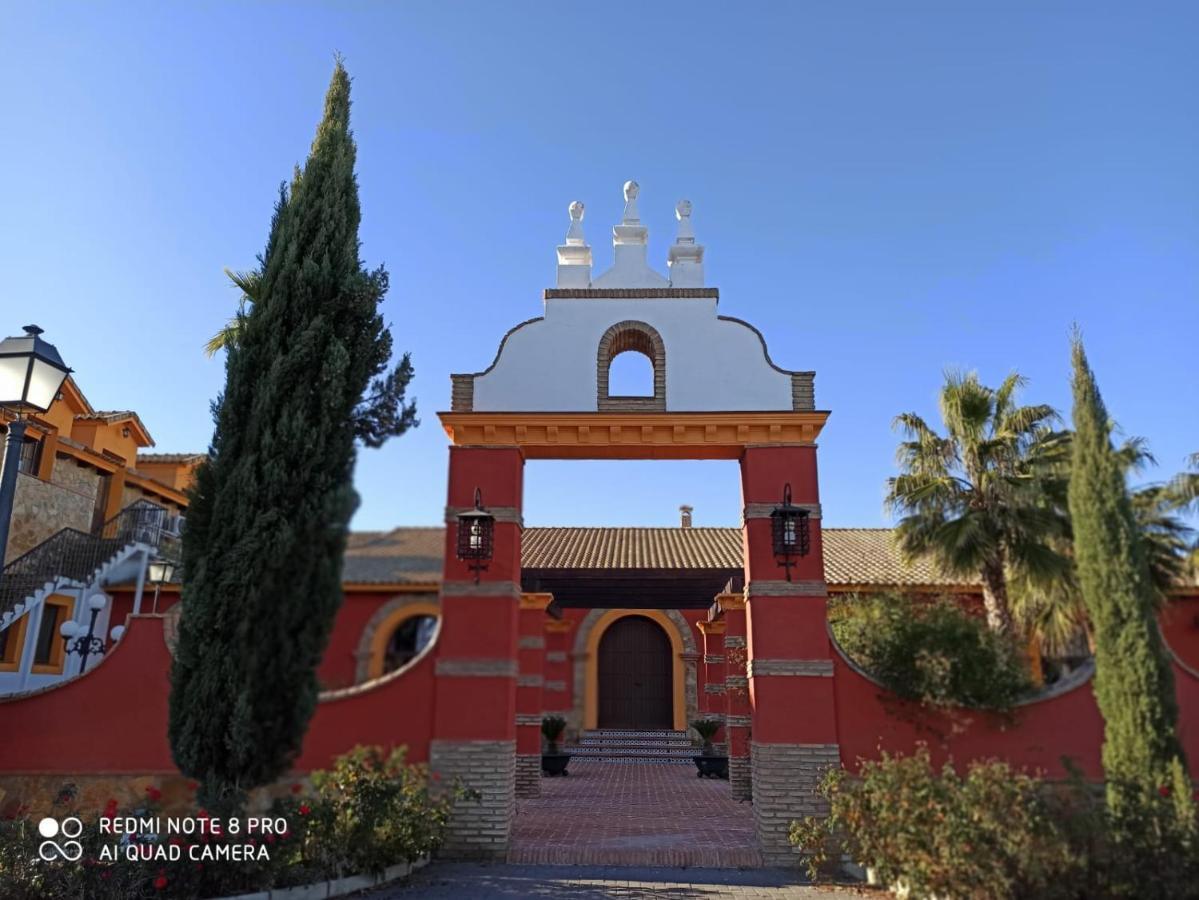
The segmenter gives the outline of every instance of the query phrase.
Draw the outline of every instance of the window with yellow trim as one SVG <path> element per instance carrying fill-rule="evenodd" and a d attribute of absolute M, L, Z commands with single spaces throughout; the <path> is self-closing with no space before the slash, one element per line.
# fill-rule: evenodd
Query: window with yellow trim
<path fill-rule="evenodd" d="M 59 630 L 60 626 L 72 617 L 74 602 L 71 598 L 55 595 L 44 600 L 42 613 L 34 649 L 34 656 L 31 672 L 35 674 L 60 674 L 64 671 L 65 655 L 64 646 Z"/>
<path fill-rule="evenodd" d="M 25 639 L 28 616 L 23 616 L 0 632 L 0 672 L 14 672 L 19 670 Z"/>
<path fill-rule="evenodd" d="M 391 672 L 405 665 L 421 653 L 431 641 L 436 629 L 437 617 L 433 615 L 420 614 L 407 617 L 394 629 L 384 649 L 383 662 L 383 673 Z"/>

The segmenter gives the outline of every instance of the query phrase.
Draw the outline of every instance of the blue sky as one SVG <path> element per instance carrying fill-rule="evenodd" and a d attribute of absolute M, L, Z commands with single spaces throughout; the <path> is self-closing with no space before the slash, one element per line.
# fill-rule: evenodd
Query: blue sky
<path fill-rule="evenodd" d="M 622 181 L 637 178 L 653 262 L 663 269 L 676 199 L 690 197 L 710 283 L 721 288 L 721 311 L 758 325 L 780 366 L 817 370 L 817 405 L 833 410 L 819 452 L 826 525 L 884 525 L 884 479 L 893 472 L 892 416 L 908 409 L 933 417 L 943 369 L 968 367 L 993 384 L 1015 368 L 1032 381 L 1025 398 L 1068 410 L 1068 330 L 1079 321 L 1108 406 L 1127 433 L 1148 437 L 1166 478 L 1199 448 L 1199 108 L 1198 5 L 1191 3 L 662 3 L 30 4 L 0 3 L 0 169 L 6 176 L 0 211 L 0 331 L 37 321 L 58 346 L 96 407 L 137 409 L 164 452 L 205 448 L 223 368 L 200 351 L 237 299 L 221 269 L 250 267 L 264 242 L 277 186 L 308 151 L 336 50 L 344 53 L 353 81 L 365 262 L 391 271 L 386 311 L 399 347 L 412 351 L 422 428 L 359 460 L 357 529 L 438 523 L 444 503 L 445 438 L 434 413 L 448 406 L 450 372 L 485 368 L 507 328 L 540 312 L 572 199 L 583 199 L 598 271 L 610 262 L 609 227 L 620 215 Z M 525 520 L 532 524 L 675 524 L 680 502 L 696 506 L 696 524 L 736 524 L 740 502 L 735 463 L 553 463 L 528 465 Z"/>

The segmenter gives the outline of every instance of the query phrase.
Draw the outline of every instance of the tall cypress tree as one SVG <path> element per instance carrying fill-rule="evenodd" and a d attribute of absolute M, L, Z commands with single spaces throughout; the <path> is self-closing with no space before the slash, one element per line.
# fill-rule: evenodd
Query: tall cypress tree
<path fill-rule="evenodd" d="M 237 807 L 247 789 L 280 778 L 298 753 L 318 696 L 316 672 L 341 601 L 341 571 L 349 520 L 358 500 L 352 482 L 357 440 L 374 447 L 416 425 L 414 406 L 403 397 L 413 371 L 407 354 L 389 371 L 392 338 L 377 309 L 389 285 L 385 270 L 366 271 L 359 257 L 359 203 L 354 167 L 356 149 L 349 126 L 351 80 L 338 59 L 310 156 L 277 203 L 266 248 L 252 277 L 254 292 L 227 345 L 225 390 L 213 406 L 216 427 L 208 458 L 197 473 L 183 545 L 185 581 L 172 680 L 169 733 L 175 760 L 181 771 L 201 781 L 201 801 L 216 808 Z"/>
<path fill-rule="evenodd" d="M 1096 668 L 1094 690 L 1106 725 L 1102 756 L 1107 781 L 1108 805 L 1116 821 L 1131 820 L 1155 800 L 1157 793 L 1178 784 L 1186 785 L 1183 753 L 1177 734 L 1177 710 L 1172 673 L 1154 614 L 1154 590 L 1137 524 L 1125 482 L 1125 470 L 1112 447 L 1108 415 L 1087 360 L 1079 334 L 1073 339 L 1073 452 L 1069 500 L 1080 589 L 1094 629 Z"/>

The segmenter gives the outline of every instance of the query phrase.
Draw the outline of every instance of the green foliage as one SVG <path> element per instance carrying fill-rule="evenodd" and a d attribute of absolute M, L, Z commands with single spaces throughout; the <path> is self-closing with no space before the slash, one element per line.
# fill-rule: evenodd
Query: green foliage
<path fill-rule="evenodd" d="M 803 856 L 813 877 L 834 855 L 838 843 L 854 860 L 875 870 L 882 884 L 906 883 L 914 899 L 936 895 L 993 900 L 1020 897 L 1051 897 L 1059 879 L 1077 869 L 1079 861 L 1051 813 L 1034 779 L 998 761 L 973 762 L 963 778 L 947 763 L 939 772 L 933 768 L 927 748 L 922 745 L 912 757 L 884 755 L 879 761 L 863 761 L 859 778 L 851 780 L 841 769 L 830 772 L 820 788 L 831 809 L 828 818 L 808 817 L 791 825 L 790 839 Z"/>
<path fill-rule="evenodd" d="M 319 693 L 315 673 L 342 597 L 341 570 L 349 519 L 358 501 L 351 484 L 358 440 L 372 447 L 416 424 L 414 407 L 403 400 L 412 369 L 407 356 L 388 373 L 392 339 L 377 308 L 387 288 L 386 271 L 366 272 L 359 257 L 359 206 L 354 172 L 355 146 L 349 129 L 350 79 L 339 61 L 326 98 L 325 112 L 306 164 L 279 198 L 259 270 L 236 281 L 252 300 L 237 319 L 236 336 L 227 347 L 225 391 L 214 405 L 216 427 L 208 459 L 197 471 L 183 547 L 184 591 L 172 682 L 169 732 L 174 758 L 181 771 L 201 781 L 203 802 L 218 812 L 239 806 L 246 790 L 281 777 L 298 752 Z"/>
<path fill-rule="evenodd" d="M 714 751 L 712 740 L 723 725 L 722 721 L 718 719 L 698 719 L 690 722 L 690 727 L 696 731 L 702 742 L 702 749 L 704 754 L 710 754 Z"/>
<path fill-rule="evenodd" d="M 905 558 L 930 557 L 948 574 L 982 578 L 989 627 L 1000 632 L 1013 630 L 1007 591 L 1009 574 L 1050 582 L 1069 569 L 1069 561 L 1050 546 L 1053 538 L 1069 531 L 1062 503 L 1065 483 L 1060 463 L 1069 445 L 1065 435 L 1053 429 L 1058 414 L 1047 405 L 1019 406 L 1014 401 L 1025 380 L 1013 373 L 996 389 L 982 385 L 975 374 L 948 373 L 940 397 L 940 410 L 947 434 L 943 437 L 914 412 L 897 416 L 895 425 L 906 437 L 896 454 L 901 474 L 888 480 L 888 505 L 900 517 L 895 533 Z"/>
<path fill-rule="evenodd" d="M 176 852 L 179 859 L 103 860 L 99 849 L 117 843 L 116 836 L 101 833 L 99 820 L 85 815 L 68 802 L 55 812 L 58 818 L 74 815 L 84 819 L 83 856 L 79 861 L 36 862 L 37 822 L 24 816 L 0 822 L 0 883 L 5 900 L 60 900 L 84 896 L 90 900 L 125 900 L 132 897 L 197 898 L 226 896 L 322 881 L 353 874 L 382 872 L 387 867 L 431 854 L 440 846 L 452 802 L 466 794 L 458 787 L 432 792 L 425 767 L 405 765 L 402 748 L 388 753 L 378 747 L 360 747 L 339 758 L 331 771 L 313 773 L 316 796 L 293 795 L 274 804 L 266 816 L 285 819 L 286 829 L 280 833 L 249 831 L 245 818 L 239 834 L 195 835 L 137 834 L 130 839 L 144 857 Z M 266 846 L 266 858 L 199 862 L 192 856 L 218 852 L 222 845 L 245 845 Z M 155 817 L 163 814 L 155 796 L 135 808 L 119 809 L 112 800 L 101 817 Z M 203 809 L 189 815 L 205 817 Z"/>
<path fill-rule="evenodd" d="M 998 710 L 1008 709 L 1031 691 L 1020 649 L 1009 636 L 989 630 L 980 618 L 970 614 L 948 598 L 920 601 L 901 594 L 831 596 L 827 612 L 834 637 L 851 658 L 898 695 L 935 707 L 963 706 L 968 708 Z"/>
<path fill-rule="evenodd" d="M 546 716 L 542 718 L 541 731 L 547 743 L 551 753 L 556 753 L 558 750 L 558 744 L 567 724 L 566 719 L 560 716 Z"/>
<path fill-rule="evenodd" d="M 1094 690 L 1105 724 L 1103 756 L 1109 806 L 1117 825 L 1114 834 L 1116 841 L 1135 841 L 1134 826 L 1119 827 L 1121 820 L 1134 822 L 1161 787 L 1170 783 L 1175 767 L 1184 767 L 1182 750 L 1177 734 L 1177 711 L 1172 674 L 1154 614 L 1155 594 L 1145 547 L 1125 482 L 1124 470 L 1111 444 L 1109 419 L 1079 337 L 1073 343 L 1074 446 L 1068 497 L 1074 532 L 1074 546 L 1080 590 L 1094 631 L 1096 667 Z"/>

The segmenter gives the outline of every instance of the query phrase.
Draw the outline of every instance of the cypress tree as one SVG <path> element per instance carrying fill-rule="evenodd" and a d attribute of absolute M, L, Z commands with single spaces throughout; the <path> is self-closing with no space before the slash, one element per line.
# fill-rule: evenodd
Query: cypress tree
<path fill-rule="evenodd" d="M 1073 524 L 1075 554 L 1081 593 L 1094 630 L 1096 669 L 1094 689 L 1105 727 L 1102 757 L 1106 776 L 1108 805 L 1115 821 L 1130 824 L 1155 801 L 1159 792 L 1168 794 L 1186 768 L 1177 732 L 1177 710 L 1172 673 L 1154 614 L 1154 590 L 1143 545 L 1125 481 L 1125 470 L 1111 445 L 1108 415 L 1087 360 L 1080 335 L 1073 338 L 1073 454 L 1068 502 Z M 1190 815 L 1188 790 L 1178 798 L 1180 818 Z"/>
<path fill-rule="evenodd" d="M 200 801 L 215 809 L 237 808 L 249 788 L 280 778 L 298 753 L 318 696 L 317 669 L 342 598 L 341 571 L 349 520 L 358 500 L 351 484 L 358 440 L 373 447 L 417 424 L 414 405 L 403 398 L 413 370 L 407 354 L 389 371 L 392 337 L 377 309 L 389 285 L 385 270 L 365 271 L 359 256 L 359 205 L 354 166 L 356 150 L 349 126 L 350 80 L 339 58 L 325 100 L 324 114 L 304 167 L 281 192 L 258 271 L 249 275 L 255 289 L 227 343 L 225 390 L 213 405 L 215 429 L 207 460 L 198 469 L 183 545 L 184 587 L 172 679 L 169 736 L 179 770 L 201 782 Z"/>

